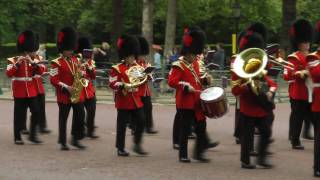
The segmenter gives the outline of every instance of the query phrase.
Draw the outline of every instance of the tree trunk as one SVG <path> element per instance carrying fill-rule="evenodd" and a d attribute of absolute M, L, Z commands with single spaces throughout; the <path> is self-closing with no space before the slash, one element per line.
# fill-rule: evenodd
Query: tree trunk
<path fill-rule="evenodd" d="M 165 40 L 164 57 L 168 57 L 169 54 L 172 49 L 174 48 L 175 44 L 176 27 L 177 9 L 177 0 L 168 0 L 167 16 L 166 21 L 166 29 Z"/>
<path fill-rule="evenodd" d="M 151 47 L 153 43 L 153 24 L 154 8 L 154 4 L 155 0 L 143 0 L 143 4 L 142 21 L 142 36 L 145 37 L 149 44 L 151 50 Z M 151 51 L 149 59 L 153 61 L 152 51 Z"/>
<path fill-rule="evenodd" d="M 122 34 L 123 30 L 123 0 L 112 0 L 112 11 L 113 9 L 112 16 L 113 18 L 111 36 L 111 60 L 115 61 L 116 60 L 118 59 L 116 51 L 117 51 L 117 47 L 116 44 L 118 37 Z"/>
<path fill-rule="evenodd" d="M 286 52 L 288 54 L 290 50 L 289 37 L 290 36 L 288 36 L 291 24 L 292 24 L 296 17 L 296 0 L 283 0 L 282 3 L 282 11 L 283 15 L 282 20 L 282 26 L 281 41 L 281 45 L 282 47 Z"/>

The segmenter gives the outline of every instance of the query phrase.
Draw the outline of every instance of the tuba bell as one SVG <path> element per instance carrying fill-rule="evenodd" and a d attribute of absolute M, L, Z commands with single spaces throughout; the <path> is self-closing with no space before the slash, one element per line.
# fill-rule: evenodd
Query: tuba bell
<path fill-rule="evenodd" d="M 265 72 L 264 68 L 265 69 L 267 65 L 268 61 L 268 57 L 264 50 L 257 48 L 249 48 L 240 53 L 236 58 L 233 64 L 233 68 L 232 71 L 238 76 L 246 81 L 245 84 L 250 84 L 254 93 L 257 95 L 259 94 L 259 79 Z M 234 84 L 232 85 L 240 85 L 238 84 L 232 83 Z"/>
<path fill-rule="evenodd" d="M 146 82 L 148 78 L 148 74 L 146 73 L 145 72 L 145 68 L 137 64 L 129 68 L 126 72 L 126 75 L 127 73 L 129 79 L 129 83 L 124 83 L 124 87 L 127 89 L 131 89 L 140 86 Z"/>

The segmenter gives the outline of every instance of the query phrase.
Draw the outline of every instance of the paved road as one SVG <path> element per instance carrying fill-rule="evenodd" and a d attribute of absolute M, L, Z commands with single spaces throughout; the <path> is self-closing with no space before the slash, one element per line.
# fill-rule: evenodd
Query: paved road
<path fill-rule="evenodd" d="M 102 137 L 98 140 L 84 140 L 84 144 L 90 147 L 85 151 L 72 150 L 68 152 L 61 152 L 57 143 L 57 105 L 53 103 L 47 103 L 49 127 L 53 130 L 53 134 L 40 136 L 46 142 L 42 145 L 32 145 L 27 142 L 25 146 L 17 146 L 13 144 L 12 130 L 13 102 L 0 100 L 0 107 L 1 120 L 0 127 L 0 179 L 59 179 L 93 180 L 100 179 L 121 179 L 140 180 L 165 179 L 184 180 L 205 179 L 228 180 L 270 180 L 307 180 L 312 179 L 313 142 L 303 141 L 306 147 L 305 151 L 295 151 L 290 149 L 290 145 L 287 139 L 288 127 L 289 104 L 279 104 L 276 111 L 276 119 L 274 125 L 274 136 L 276 140 L 271 149 L 275 154 L 271 159 L 275 166 L 273 170 L 244 170 L 240 168 L 239 155 L 240 147 L 234 143 L 232 136 L 233 130 L 233 106 L 227 115 L 221 119 L 208 121 L 208 130 L 211 137 L 221 142 L 220 146 L 213 150 L 208 151 L 207 155 L 212 160 L 208 165 L 194 162 L 190 164 L 182 164 L 178 162 L 177 151 L 172 149 L 171 134 L 172 121 L 176 108 L 172 106 L 154 106 L 155 125 L 161 134 L 154 136 L 144 136 L 144 147 L 151 153 L 149 157 L 138 157 L 133 155 L 127 158 L 117 157 L 114 146 L 115 138 L 115 124 L 116 112 L 113 105 L 107 105 L 99 104 L 97 108 L 97 121 L 98 129 L 97 134 Z M 127 147 L 130 151 L 132 143 L 130 134 L 127 138 Z M 192 142 L 189 146 L 192 153 Z"/>

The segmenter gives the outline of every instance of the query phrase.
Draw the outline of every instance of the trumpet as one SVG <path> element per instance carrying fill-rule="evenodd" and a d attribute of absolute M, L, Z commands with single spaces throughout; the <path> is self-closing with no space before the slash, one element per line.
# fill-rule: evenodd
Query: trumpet
<path fill-rule="evenodd" d="M 292 70 L 294 70 L 294 64 L 293 64 L 289 62 L 284 60 L 283 58 L 279 57 L 277 58 L 273 56 L 269 55 L 268 54 L 269 62 L 270 62 L 274 64 L 279 65 L 285 68 Z"/>

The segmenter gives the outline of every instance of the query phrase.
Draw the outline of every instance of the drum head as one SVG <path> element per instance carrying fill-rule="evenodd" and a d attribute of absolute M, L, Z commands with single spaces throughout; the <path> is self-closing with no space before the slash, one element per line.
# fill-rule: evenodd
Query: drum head
<path fill-rule="evenodd" d="M 222 96 L 223 96 L 224 92 L 223 88 L 219 87 L 211 87 L 209 88 L 208 88 L 201 92 L 200 97 L 201 100 L 206 101 L 210 101 L 215 100 Z"/>

